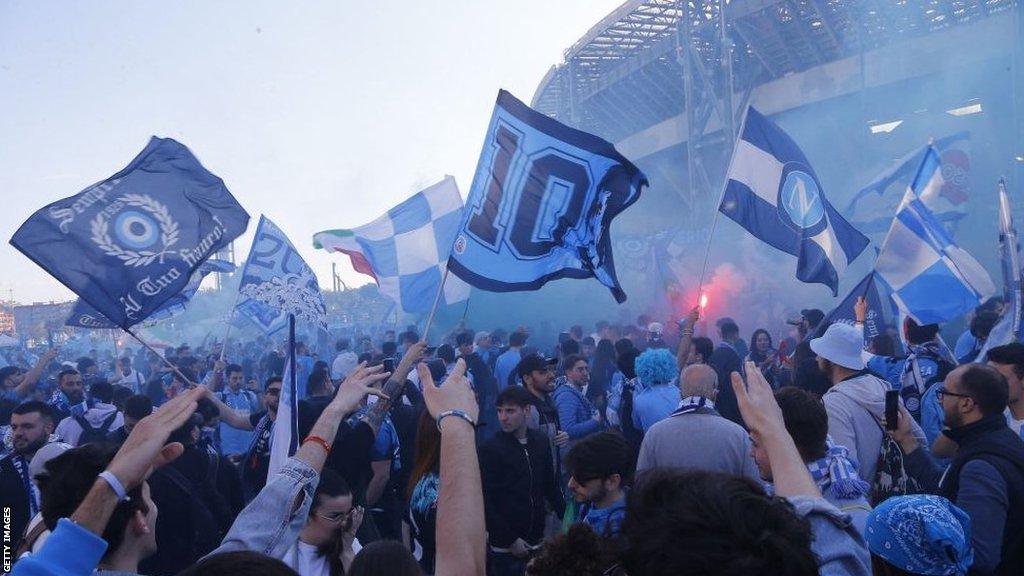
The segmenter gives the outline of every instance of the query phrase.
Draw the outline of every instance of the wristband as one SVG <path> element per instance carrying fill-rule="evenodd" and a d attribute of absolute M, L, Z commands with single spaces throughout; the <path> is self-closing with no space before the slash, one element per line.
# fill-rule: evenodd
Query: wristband
<path fill-rule="evenodd" d="M 330 455 L 331 449 L 331 445 L 324 439 L 318 436 L 312 435 L 308 435 L 302 442 L 303 445 L 308 442 L 312 442 L 322 447 L 326 454 Z"/>
<path fill-rule="evenodd" d="M 441 424 L 444 418 L 451 416 L 454 416 L 462 419 L 466 421 L 475 429 L 476 427 L 476 422 L 464 411 L 456 409 L 457 410 L 448 410 L 440 413 L 436 420 L 439 432 L 441 429 Z"/>
<path fill-rule="evenodd" d="M 130 499 L 123 485 L 114 474 L 107 470 L 105 470 L 98 475 L 98 477 L 104 480 L 110 487 L 117 497 L 119 502 L 125 502 Z"/>

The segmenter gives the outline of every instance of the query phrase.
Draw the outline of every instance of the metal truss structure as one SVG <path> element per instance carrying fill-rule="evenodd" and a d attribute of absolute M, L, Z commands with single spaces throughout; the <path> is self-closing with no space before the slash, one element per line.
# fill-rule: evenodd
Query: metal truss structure
<path fill-rule="evenodd" d="M 565 54 L 564 63 L 551 67 L 534 96 L 533 107 L 566 123 L 615 142 L 671 118 L 685 115 L 685 138 L 688 190 L 679 190 L 683 200 L 693 205 L 700 199 L 694 190 L 716 190 L 743 110 L 754 87 L 797 73 L 890 44 L 986 18 L 1016 8 L 1017 0 L 629 0 L 595 26 Z"/>

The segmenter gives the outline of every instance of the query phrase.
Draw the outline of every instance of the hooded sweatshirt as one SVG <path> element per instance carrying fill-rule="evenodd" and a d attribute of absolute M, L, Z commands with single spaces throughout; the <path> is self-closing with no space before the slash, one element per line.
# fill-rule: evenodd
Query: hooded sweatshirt
<path fill-rule="evenodd" d="M 846 447 L 858 465 L 858 475 L 868 483 L 873 483 L 883 438 L 885 392 L 891 388 L 889 383 L 867 372 L 860 372 L 832 386 L 822 397 L 828 417 L 828 432 L 835 444 Z M 911 420 L 912 433 L 922 445 L 926 444 L 924 432 L 916 421 Z"/>
<path fill-rule="evenodd" d="M 119 413 L 114 405 L 98 402 L 82 415 L 93 428 L 99 428 L 111 414 L 117 413 L 107 431 L 108 432 L 116 430 L 124 425 L 123 415 Z M 72 446 L 78 446 L 80 437 L 83 431 L 79 423 L 72 417 L 67 417 L 60 422 L 56 429 L 55 434 Z"/>

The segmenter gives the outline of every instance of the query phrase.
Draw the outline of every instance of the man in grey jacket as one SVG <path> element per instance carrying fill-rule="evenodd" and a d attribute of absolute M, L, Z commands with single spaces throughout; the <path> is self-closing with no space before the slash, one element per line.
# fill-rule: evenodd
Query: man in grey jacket
<path fill-rule="evenodd" d="M 863 341 L 862 332 L 852 325 L 837 323 L 830 326 L 822 337 L 810 340 L 810 347 L 817 355 L 818 368 L 830 379 L 831 387 L 822 397 L 828 416 L 828 432 L 834 444 L 847 447 L 858 465 L 858 475 L 869 484 L 873 482 L 877 468 L 884 432 L 881 422 L 884 417 L 885 393 L 891 388 L 889 383 L 865 371 L 865 363 L 862 357 Z M 912 422 L 912 432 L 923 445 L 926 441 L 923 431 L 916 422 Z"/>
<path fill-rule="evenodd" d="M 637 472 L 657 468 L 689 469 L 731 474 L 759 480 L 758 470 L 752 456 L 749 436 L 742 427 L 723 417 L 716 411 L 714 402 L 718 393 L 718 378 L 714 369 L 704 364 L 694 364 L 682 370 L 679 380 L 682 399 L 679 406 L 669 417 L 654 424 L 647 432 L 641 445 L 637 466 Z"/>

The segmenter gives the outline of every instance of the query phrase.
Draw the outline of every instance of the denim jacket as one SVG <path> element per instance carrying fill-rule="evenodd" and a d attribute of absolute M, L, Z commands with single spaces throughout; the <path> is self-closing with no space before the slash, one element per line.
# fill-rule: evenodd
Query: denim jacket
<path fill-rule="evenodd" d="M 243 551 L 253 551 L 278 559 L 283 558 L 290 547 L 294 545 L 306 521 L 319 479 L 319 474 L 303 461 L 291 457 L 252 501 L 243 510 L 236 519 L 219 547 L 210 553 L 207 557 L 226 552 Z"/>
<path fill-rule="evenodd" d="M 813 537 L 811 548 L 819 560 L 819 573 L 823 576 L 870 576 L 872 572 L 870 556 L 865 541 L 852 525 L 850 516 L 842 512 L 823 498 L 806 496 L 794 496 L 786 498 L 794 508 L 796 514 L 807 519 L 810 523 Z"/>

